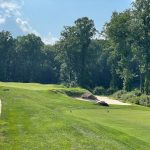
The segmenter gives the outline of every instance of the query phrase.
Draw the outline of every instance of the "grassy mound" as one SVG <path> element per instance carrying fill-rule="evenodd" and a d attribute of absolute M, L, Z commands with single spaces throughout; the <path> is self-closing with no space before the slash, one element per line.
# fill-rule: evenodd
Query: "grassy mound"
<path fill-rule="evenodd" d="M 71 150 L 69 149 L 78 150 L 92 150 L 90 149 L 99 150 L 139 150 L 149 150 L 150 144 L 150 139 L 149 128 L 150 122 L 149 118 L 150 112 L 149 108 L 138 106 L 110 106 L 109 109 L 104 107 L 98 106 L 93 103 L 90 103 L 76 100 L 66 95 L 65 92 L 71 90 L 71 94 L 74 91 L 83 92 L 84 90 L 79 88 L 73 89 L 66 88 L 60 85 L 25 84 L 21 83 L 0 83 L 0 97 L 2 100 L 2 115 L 0 119 L 0 149 L 5 150 L 44 150 L 48 149 L 53 150 Z"/>
<path fill-rule="evenodd" d="M 44 84 L 32 83 L 15 83 L 7 82 L 9 83 L 0 82 L 0 87 L 3 88 L 1 87 L 5 88 L 2 90 L 7 91 L 9 87 L 10 88 L 24 89 L 28 90 L 41 91 L 45 91 L 45 90 L 57 93 L 67 94 L 66 95 L 74 97 L 79 96 L 80 96 L 84 93 L 88 91 L 84 89 L 77 87 L 79 88 L 70 88 L 66 87 L 63 85 Z"/>

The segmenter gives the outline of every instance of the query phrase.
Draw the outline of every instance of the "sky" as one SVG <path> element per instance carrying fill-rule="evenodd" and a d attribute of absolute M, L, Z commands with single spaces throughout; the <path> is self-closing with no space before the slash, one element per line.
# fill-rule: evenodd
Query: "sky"
<path fill-rule="evenodd" d="M 117 11 L 120 12 L 131 7 L 132 0 L 0 0 L 0 31 L 7 30 L 11 32 L 14 37 L 31 33 L 33 33 L 41 37 L 42 41 L 47 44 L 54 44 L 58 40 L 60 36 L 60 32 L 64 30 L 64 26 L 69 26 L 73 25 L 74 21 L 79 18 L 84 17 L 88 17 L 94 20 L 97 30 L 102 31 L 104 24 L 110 20 L 113 11 Z"/>

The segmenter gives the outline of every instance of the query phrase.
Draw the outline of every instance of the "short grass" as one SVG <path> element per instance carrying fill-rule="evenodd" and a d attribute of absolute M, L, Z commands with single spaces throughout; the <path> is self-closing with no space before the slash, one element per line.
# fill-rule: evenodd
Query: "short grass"
<path fill-rule="evenodd" d="M 0 119 L 0 149 L 3 150 L 150 150 L 150 108 L 135 105 L 129 106 L 111 106 L 107 108 L 95 105 L 96 104 L 76 100 L 65 95 L 62 91 L 69 91 L 69 90 L 81 93 L 85 90 L 79 88 L 69 89 L 61 85 L 48 85 L 34 84 L 12 83 L 0 83 L 0 97 L 2 100 L 2 115 Z"/>

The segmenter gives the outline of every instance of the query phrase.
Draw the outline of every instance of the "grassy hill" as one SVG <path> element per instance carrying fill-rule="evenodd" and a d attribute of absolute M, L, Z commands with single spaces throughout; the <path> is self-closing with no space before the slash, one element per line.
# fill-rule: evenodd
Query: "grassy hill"
<path fill-rule="evenodd" d="M 70 94 L 80 94 L 86 90 L 78 88 L 72 88 L 70 89 L 60 85 L 25 84 L 21 83 L 0 83 L 0 98 L 2 101 L 2 114 L 0 118 L 0 149 L 5 150 L 80 150 L 136 150 L 149 150 L 150 144 L 150 108 L 135 105 L 129 106 L 111 106 L 107 108 L 95 105 L 96 104 L 82 101 L 79 101 L 67 96 L 65 93 Z"/>

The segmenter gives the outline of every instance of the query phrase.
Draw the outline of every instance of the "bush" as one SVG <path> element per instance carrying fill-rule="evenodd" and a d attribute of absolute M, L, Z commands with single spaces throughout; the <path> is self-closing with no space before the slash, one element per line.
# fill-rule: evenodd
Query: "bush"
<path fill-rule="evenodd" d="M 124 90 L 118 91 L 112 95 L 113 98 L 123 100 L 125 102 L 130 102 L 136 104 L 145 106 L 150 107 L 150 96 L 146 95 L 141 93 L 139 89 L 138 91 L 137 89 L 135 90 L 130 92 L 122 91 Z"/>
<path fill-rule="evenodd" d="M 139 104 L 145 106 L 150 107 L 150 96 L 141 96 L 140 101 L 139 99 Z"/>
<path fill-rule="evenodd" d="M 141 96 L 142 94 L 140 90 L 136 89 L 134 91 L 135 96 Z"/>
<path fill-rule="evenodd" d="M 78 84 L 74 81 L 69 82 L 71 83 L 63 83 L 64 86 L 68 88 L 73 87 L 78 87 Z"/>
<path fill-rule="evenodd" d="M 112 95 L 115 99 L 119 99 L 123 97 L 121 96 L 127 93 L 127 92 L 123 90 L 121 90 L 116 92 Z"/>
<path fill-rule="evenodd" d="M 116 90 L 112 88 L 108 88 L 106 92 L 106 95 L 111 95 L 117 91 L 118 90 Z"/>
<path fill-rule="evenodd" d="M 93 91 L 93 94 L 96 95 L 105 95 L 106 93 L 106 91 L 104 87 L 95 87 Z"/>

